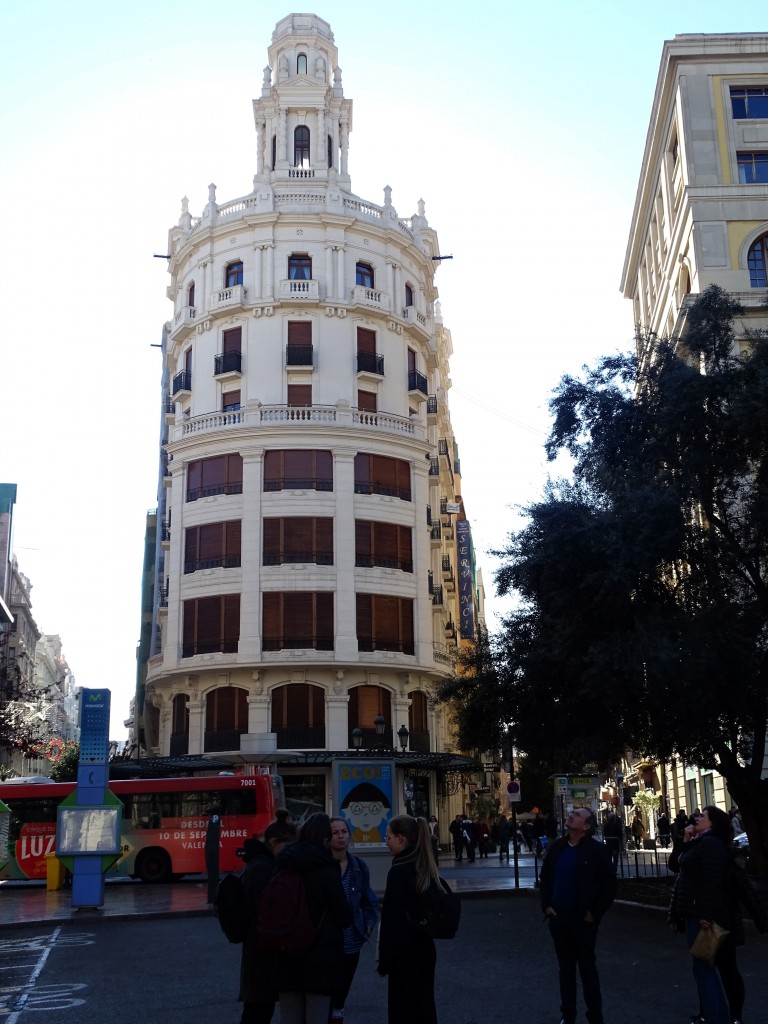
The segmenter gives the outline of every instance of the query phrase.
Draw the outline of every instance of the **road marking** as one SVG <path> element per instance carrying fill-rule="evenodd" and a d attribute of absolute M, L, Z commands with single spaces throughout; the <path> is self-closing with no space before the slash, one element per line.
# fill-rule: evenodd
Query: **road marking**
<path fill-rule="evenodd" d="M 31 973 L 23 984 L 14 986 L 19 995 L 11 1009 L 9 1015 L 5 1017 L 4 1024 L 17 1024 L 20 1016 L 34 994 L 35 985 L 62 930 L 62 926 L 58 926 L 54 931 L 41 942 L 42 937 L 35 939 L 36 947 L 41 949 L 40 954 L 33 963 L 17 965 L 24 968 L 32 967 Z M 17 948 L 24 952 L 31 951 L 29 944 L 25 947 L 22 942 Z"/>

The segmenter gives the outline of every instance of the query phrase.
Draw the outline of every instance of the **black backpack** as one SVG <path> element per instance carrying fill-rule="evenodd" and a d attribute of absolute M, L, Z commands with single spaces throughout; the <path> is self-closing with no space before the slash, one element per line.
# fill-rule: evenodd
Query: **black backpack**
<path fill-rule="evenodd" d="M 412 920 L 417 929 L 425 933 L 434 939 L 449 939 L 454 938 L 458 930 L 461 912 L 461 904 L 459 898 L 451 889 L 446 881 L 441 878 L 440 885 L 433 881 L 429 889 L 417 894 L 417 916 Z"/>
<path fill-rule="evenodd" d="M 303 953 L 311 947 L 317 937 L 324 914 L 316 924 L 311 919 L 302 873 L 279 868 L 267 883 L 261 895 L 257 925 L 257 942 L 260 947 L 271 951 L 287 953 Z"/>
<path fill-rule="evenodd" d="M 243 943 L 248 935 L 249 922 L 245 903 L 242 882 L 239 875 L 228 873 L 219 882 L 214 905 L 214 909 L 221 928 L 227 939 L 232 943 Z"/>

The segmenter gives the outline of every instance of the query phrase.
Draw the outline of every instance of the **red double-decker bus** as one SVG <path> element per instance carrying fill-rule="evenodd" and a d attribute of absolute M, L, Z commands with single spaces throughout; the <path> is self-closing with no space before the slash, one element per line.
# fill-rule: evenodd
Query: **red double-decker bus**
<path fill-rule="evenodd" d="M 225 775 L 110 781 L 109 788 L 123 803 L 120 857 L 107 873 L 107 877 L 130 876 L 148 882 L 164 882 L 183 875 L 205 872 L 205 837 L 211 808 L 218 808 L 221 818 L 219 865 L 222 872 L 237 870 L 243 866 L 236 853 L 246 838 L 262 832 L 273 819 L 276 806 L 282 805 L 280 777 L 267 775 Z M 0 871 L 0 879 L 45 879 L 47 854 L 55 854 L 57 807 L 75 787 L 75 783 L 55 783 L 43 778 L 10 780 L 0 783 L 0 800 L 10 808 L 8 862 Z M 0 865 L 5 858 L 4 851 L 0 851 Z"/>

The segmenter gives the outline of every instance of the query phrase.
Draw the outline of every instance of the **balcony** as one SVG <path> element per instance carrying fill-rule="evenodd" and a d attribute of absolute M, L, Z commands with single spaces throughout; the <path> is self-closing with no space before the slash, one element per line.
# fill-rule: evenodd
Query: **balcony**
<path fill-rule="evenodd" d="M 410 326 L 418 328 L 423 333 L 428 336 L 431 332 L 431 323 L 427 316 L 420 312 L 413 306 L 402 308 L 402 318 L 408 322 Z"/>
<path fill-rule="evenodd" d="M 288 345 L 286 348 L 286 360 L 285 364 L 287 368 L 314 368 L 314 354 L 312 345 Z"/>
<path fill-rule="evenodd" d="M 432 517 L 432 510 L 431 505 L 426 505 L 426 522 L 429 527 L 431 527 L 433 522 Z"/>
<path fill-rule="evenodd" d="M 375 729 L 371 728 L 359 728 L 362 735 L 359 749 L 362 751 L 369 750 L 392 750 L 393 746 L 393 730 L 391 726 L 385 728 L 382 735 L 378 735 Z M 356 749 L 356 745 L 352 734 L 353 730 L 349 728 L 348 735 L 348 749 Z"/>
<path fill-rule="evenodd" d="M 408 372 L 408 390 L 409 394 L 415 397 L 420 401 L 426 401 L 428 398 L 428 384 L 426 376 L 418 371 L 413 370 Z"/>
<path fill-rule="evenodd" d="M 164 399 L 164 417 L 166 425 L 175 422 L 175 412 L 176 414 L 175 402 L 173 398 L 170 394 L 167 394 Z"/>
<path fill-rule="evenodd" d="M 427 401 L 427 416 L 436 418 L 438 413 L 438 406 L 437 397 L 434 395 L 429 395 Z"/>
<path fill-rule="evenodd" d="M 439 462 L 438 458 L 433 457 L 429 459 L 429 466 L 428 475 L 431 477 L 439 477 Z"/>
<path fill-rule="evenodd" d="M 163 519 L 161 526 L 161 543 L 166 546 L 170 544 L 170 521 Z"/>
<path fill-rule="evenodd" d="M 301 301 L 318 302 L 320 298 L 319 293 L 319 284 L 317 280 L 283 280 L 279 282 L 279 297 L 283 300 L 294 300 Z"/>
<path fill-rule="evenodd" d="M 434 608 L 438 608 L 442 607 L 443 603 L 443 590 L 442 586 L 434 586 L 432 594 L 432 603 Z"/>
<path fill-rule="evenodd" d="M 365 375 L 370 375 L 378 377 L 384 376 L 384 356 L 377 353 L 357 352 L 357 372 L 358 376 Z"/>
<path fill-rule="evenodd" d="M 228 376 L 239 377 L 242 371 L 242 353 L 239 351 L 232 351 L 215 355 L 214 360 L 214 377 L 223 378 Z"/>
<path fill-rule="evenodd" d="M 191 306 L 186 306 L 177 312 L 172 323 L 170 335 L 172 340 L 176 342 L 182 341 L 193 329 L 197 325 L 198 319 L 198 308 Z"/>
<path fill-rule="evenodd" d="M 288 750 L 324 749 L 326 745 L 326 731 L 324 726 L 296 726 L 283 728 L 275 728 L 277 749 Z"/>
<path fill-rule="evenodd" d="M 190 574 L 197 571 L 218 568 L 239 568 L 241 565 L 241 554 L 234 554 L 232 555 L 223 555 L 218 557 L 184 562 L 184 574 Z"/>
<path fill-rule="evenodd" d="M 243 285 L 235 285 L 214 292 L 209 301 L 209 314 L 215 317 L 238 306 L 242 306 L 245 303 L 246 291 Z"/>
<path fill-rule="evenodd" d="M 175 400 L 191 396 L 192 378 L 192 372 L 186 370 L 178 373 L 174 376 L 172 384 L 172 396 Z"/>
<path fill-rule="evenodd" d="M 188 755 L 188 741 L 189 739 L 187 731 L 180 733 L 171 733 L 170 750 L 169 752 L 171 757 Z"/>
<path fill-rule="evenodd" d="M 204 736 L 204 752 L 231 751 L 240 751 L 240 738 L 247 730 L 241 731 L 237 729 L 225 729 L 223 730 L 206 730 Z"/>
<path fill-rule="evenodd" d="M 433 523 L 430 529 L 430 541 L 439 546 L 441 542 L 442 532 L 442 526 L 440 521 L 438 521 Z"/>
<path fill-rule="evenodd" d="M 352 291 L 352 304 L 364 306 L 378 309 L 384 312 L 389 312 L 390 308 L 390 298 L 388 294 L 377 289 L 361 285 L 356 285 Z"/>
<path fill-rule="evenodd" d="M 381 555 L 357 554 L 355 561 L 355 566 L 359 568 L 370 568 L 379 567 L 393 569 L 409 573 L 413 573 L 413 561 L 409 559 L 397 558 L 389 558 Z"/>
<path fill-rule="evenodd" d="M 451 576 L 453 573 L 450 556 L 444 554 L 441 559 L 441 567 L 443 576 Z"/>
<path fill-rule="evenodd" d="M 428 730 L 410 730 L 408 740 L 408 747 L 411 752 L 426 753 L 430 753 L 430 734 Z"/>

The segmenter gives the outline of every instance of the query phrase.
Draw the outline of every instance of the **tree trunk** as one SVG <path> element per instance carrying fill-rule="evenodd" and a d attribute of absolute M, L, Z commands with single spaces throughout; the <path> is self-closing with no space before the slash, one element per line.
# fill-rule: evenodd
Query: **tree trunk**
<path fill-rule="evenodd" d="M 748 868 L 751 875 L 768 878 L 768 779 L 754 778 L 751 766 L 739 767 L 737 769 L 723 772 L 731 796 L 738 809 L 742 823 L 749 837 L 750 845 Z"/>

